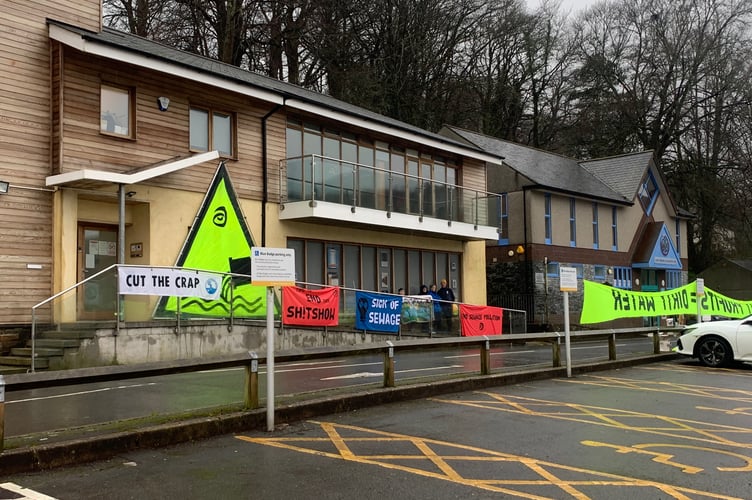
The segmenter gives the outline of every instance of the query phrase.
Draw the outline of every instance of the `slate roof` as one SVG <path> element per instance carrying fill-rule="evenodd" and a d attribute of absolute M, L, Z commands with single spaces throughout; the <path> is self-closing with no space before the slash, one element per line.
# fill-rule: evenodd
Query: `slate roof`
<path fill-rule="evenodd" d="M 289 99 L 295 99 L 360 118 L 396 129 L 409 132 L 445 144 L 479 152 L 485 151 L 455 140 L 347 103 L 327 95 L 256 73 L 209 58 L 176 49 L 169 46 L 128 33 L 105 27 L 101 32 L 94 32 L 62 22 L 48 19 L 47 23 L 77 34 L 84 39 L 142 55 L 161 62 L 178 64 L 196 71 L 207 73 L 245 85 L 272 92 Z"/>
<path fill-rule="evenodd" d="M 621 203 L 632 203 L 637 185 L 630 195 L 616 189 L 601 178 L 582 166 L 577 160 L 523 145 L 450 126 L 445 127 L 451 131 L 490 154 L 504 156 L 504 163 L 526 177 L 532 182 L 543 188 Z M 645 162 L 640 173 L 640 179 L 647 166 Z M 634 168 L 633 162 L 625 163 L 630 168 Z"/>
<path fill-rule="evenodd" d="M 601 180 L 623 196 L 631 200 L 635 197 L 647 169 L 653 157 L 652 151 L 645 151 L 639 153 L 629 154 L 580 162 L 582 167 Z"/>

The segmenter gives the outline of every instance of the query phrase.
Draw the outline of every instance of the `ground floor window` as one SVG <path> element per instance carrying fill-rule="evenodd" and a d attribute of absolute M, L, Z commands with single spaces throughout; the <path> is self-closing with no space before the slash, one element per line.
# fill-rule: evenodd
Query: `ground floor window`
<path fill-rule="evenodd" d="M 681 271 L 677 271 L 667 270 L 666 273 L 665 287 L 667 290 L 677 288 L 682 286 L 681 281 Z"/>
<path fill-rule="evenodd" d="M 632 269 L 628 267 L 616 267 L 616 265 L 613 269 L 614 277 L 614 281 L 613 286 L 617 288 L 628 289 L 632 289 Z"/>
<path fill-rule="evenodd" d="M 287 247 L 295 250 L 296 270 L 296 280 L 313 286 L 318 285 L 337 286 L 390 293 L 396 293 L 402 287 L 408 295 L 419 293 L 421 285 L 439 284 L 442 279 L 446 279 L 459 301 L 461 296 L 460 268 L 461 254 L 449 252 L 366 245 L 316 240 L 292 239 L 288 239 Z"/>

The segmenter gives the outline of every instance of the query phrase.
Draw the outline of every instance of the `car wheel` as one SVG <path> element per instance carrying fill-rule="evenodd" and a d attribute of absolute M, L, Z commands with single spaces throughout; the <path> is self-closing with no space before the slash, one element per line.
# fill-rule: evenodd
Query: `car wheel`
<path fill-rule="evenodd" d="M 700 362 L 704 365 L 710 367 L 723 367 L 729 365 L 733 359 L 733 354 L 730 345 L 723 339 L 716 337 L 706 337 L 701 340 L 698 346 L 698 357 Z"/>

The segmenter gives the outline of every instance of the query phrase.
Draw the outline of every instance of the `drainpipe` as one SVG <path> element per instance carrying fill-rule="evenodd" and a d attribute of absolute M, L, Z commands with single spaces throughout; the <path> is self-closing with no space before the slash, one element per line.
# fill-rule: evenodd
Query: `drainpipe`
<path fill-rule="evenodd" d="M 282 104 L 278 104 L 262 117 L 261 123 L 262 131 L 262 180 L 263 190 L 261 216 L 262 220 L 261 241 L 261 247 L 266 247 L 266 226 L 268 195 L 268 167 L 267 162 L 268 158 L 267 143 L 267 120 L 278 111 L 285 106 L 284 99 Z"/>

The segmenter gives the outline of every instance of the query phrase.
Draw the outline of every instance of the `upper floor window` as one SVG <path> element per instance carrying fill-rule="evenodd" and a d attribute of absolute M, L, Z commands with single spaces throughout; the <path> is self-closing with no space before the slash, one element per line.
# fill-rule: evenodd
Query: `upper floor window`
<path fill-rule="evenodd" d="M 598 210 L 598 206 L 597 202 L 592 202 L 592 215 L 593 237 L 593 248 L 598 250 L 599 246 L 599 229 Z"/>
<path fill-rule="evenodd" d="M 570 198 L 570 215 L 569 219 L 570 231 L 570 246 L 575 248 L 576 244 L 576 202 L 574 198 Z"/>
<path fill-rule="evenodd" d="M 502 193 L 500 197 L 500 202 L 501 206 L 500 209 L 500 231 L 499 244 L 509 244 L 509 230 L 508 203 L 508 193 Z"/>
<path fill-rule="evenodd" d="M 659 193 L 658 185 L 652 172 L 649 170 L 639 190 L 638 195 L 644 210 L 647 215 L 651 214 L 655 201 Z"/>
<path fill-rule="evenodd" d="M 132 89 L 107 85 L 102 85 L 100 93 L 100 132 L 128 138 L 133 138 L 134 108 L 134 101 Z"/>
<path fill-rule="evenodd" d="M 675 221 L 676 249 L 677 253 L 679 256 L 681 253 L 681 248 L 680 244 L 681 238 L 680 239 L 681 233 L 681 220 L 677 218 Z"/>
<path fill-rule="evenodd" d="M 613 252 L 618 250 L 618 239 L 617 216 L 617 207 L 613 206 L 612 209 L 612 248 Z"/>
<path fill-rule="evenodd" d="M 213 150 L 217 150 L 221 156 L 228 157 L 234 156 L 234 118 L 232 114 L 215 110 L 192 107 L 190 110 L 190 150 L 202 152 Z"/>
<path fill-rule="evenodd" d="M 552 226 L 551 215 L 551 196 L 548 192 L 544 196 L 544 214 L 545 236 L 545 244 L 552 244 Z"/>

